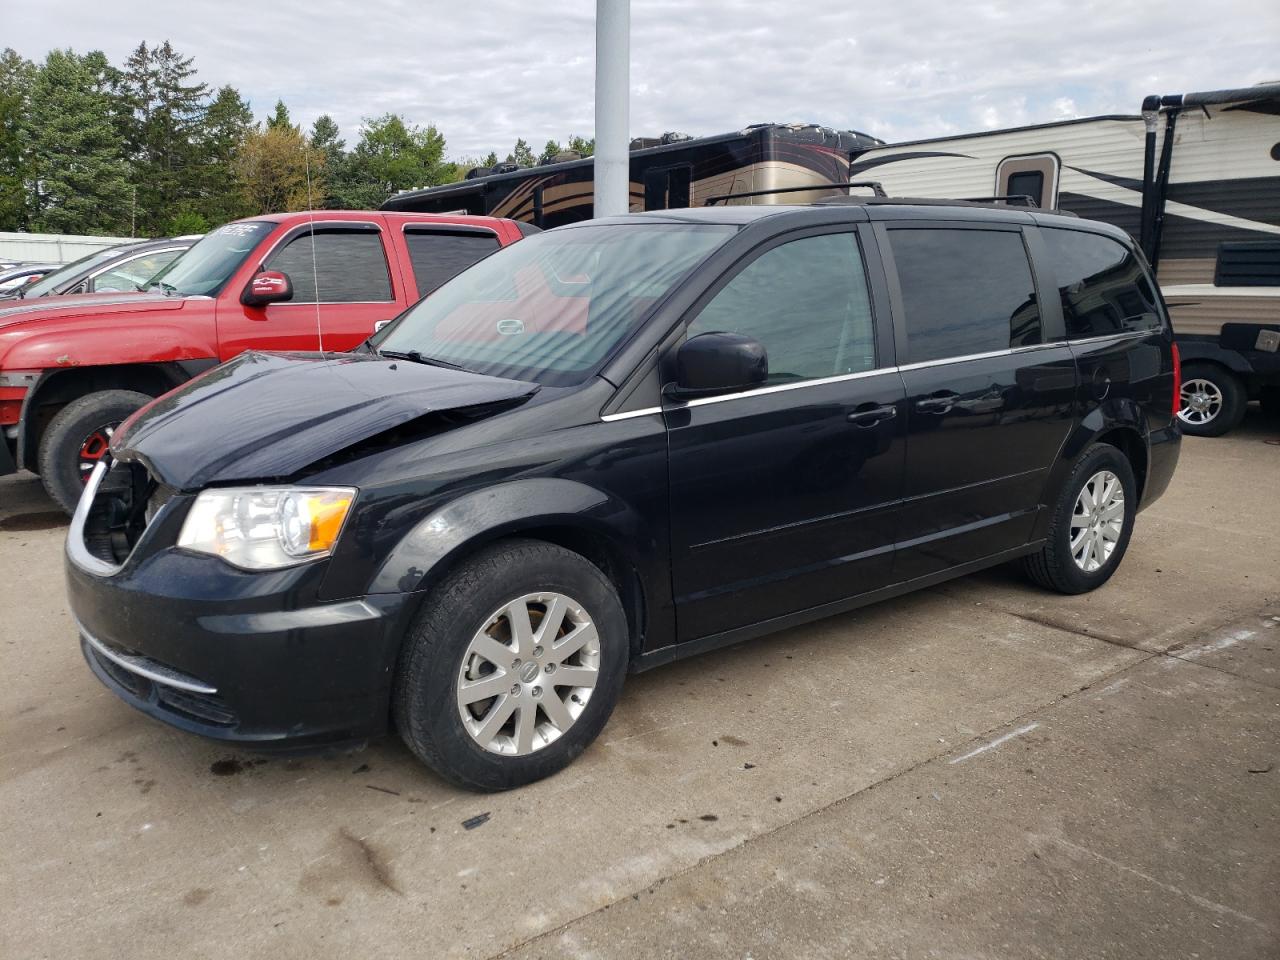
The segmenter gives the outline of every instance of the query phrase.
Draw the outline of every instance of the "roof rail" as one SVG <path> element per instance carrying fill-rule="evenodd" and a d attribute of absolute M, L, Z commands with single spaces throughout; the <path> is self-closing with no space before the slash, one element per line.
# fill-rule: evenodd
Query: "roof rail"
<path fill-rule="evenodd" d="M 803 186 L 784 187 L 711 196 L 705 199 L 704 206 L 711 206 L 718 202 L 727 200 L 786 193 L 807 192 L 818 190 L 834 188 L 850 188 L 857 187 L 871 189 L 876 196 L 883 198 L 888 197 L 880 181 L 864 181 L 849 181 L 829 182 Z"/>
<path fill-rule="evenodd" d="M 1007 205 L 1018 205 L 1033 208 L 1038 208 L 1038 202 L 1030 195 L 1021 194 L 997 196 L 962 198 L 963 202 L 991 204 L 997 204 L 1002 201 Z"/>

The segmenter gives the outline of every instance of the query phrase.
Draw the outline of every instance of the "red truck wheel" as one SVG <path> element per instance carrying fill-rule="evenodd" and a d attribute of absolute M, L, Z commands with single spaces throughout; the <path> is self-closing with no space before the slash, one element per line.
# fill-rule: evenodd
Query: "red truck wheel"
<path fill-rule="evenodd" d="M 145 394 L 122 390 L 107 390 L 86 395 L 68 404 L 53 418 L 40 441 L 39 460 L 42 481 L 48 494 L 69 514 L 73 513 L 85 483 L 94 466 L 106 453 L 112 431 L 129 416 L 153 398 Z"/>

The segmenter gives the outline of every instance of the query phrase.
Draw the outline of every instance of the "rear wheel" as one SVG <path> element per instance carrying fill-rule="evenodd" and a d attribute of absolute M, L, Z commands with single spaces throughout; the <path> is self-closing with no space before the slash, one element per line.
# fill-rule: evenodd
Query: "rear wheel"
<path fill-rule="evenodd" d="M 1093 590 L 1107 581 L 1117 568 L 1127 548 L 1136 514 L 1137 497 L 1136 484 L 1130 462 L 1120 450 L 1107 444 L 1094 444 L 1081 458 L 1064 485 L 1055 506 L 1047 539 L 1041 551 L 1023 559 L 1024 570 L 1038 585 L 1066 594 L 1077 594 Z"/>
<path fill-rule="evenodd" d="M 1181 402 L 1178 416 L 1184 433 L 1197 436 L 1220 436 L 1239 424 L 1244 415 L 1247 403 L 1247 394 L 1239 377 L 1217 364 L 1193 363 L 1184 364 L 1182 371 Z"/>
<path fill-rule="evenodd" d="M 109 390 L 89 394 L 72 401 L 53 418 L 42 436 L 38 454 L 41 479 L 49 495 L 69 514 L 74 512 L 85 484 L 94 467 L 107 452 L 113 432 L 123 421 L 153 398 L 145 394 L 123 390 Z"/>
<path fill-rule="evenodd" d="M 417 757 L 448 780 L 475 790 L 504 790 L 544 778 L 567 766 L 595 739 L 610 715 L 623 682 L 630 645 L 625 614 L 611 582 L 593 563 L 566 549 L 541 541 L 517 540 L 488 547 L 454 571 L 428 597 L 405 642 L 395 683 L 394 715 L 399 734 Z"/>

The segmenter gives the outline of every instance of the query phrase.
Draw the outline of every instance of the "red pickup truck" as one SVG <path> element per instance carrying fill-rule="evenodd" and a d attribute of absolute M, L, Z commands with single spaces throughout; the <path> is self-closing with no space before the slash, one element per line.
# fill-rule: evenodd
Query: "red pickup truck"
<path fill-rule="evenodd" d="M 527 224 L 487 217 L 348 211 L 322 211 L 253 217 L 216 228 L 151 281 L 150 289 L 136 294 L 62 296 L 15 304 L 0 311 L 0 475 L 24 468 L 39 473 L 49 494 L 68 512 L 74 511 L 84 479 L 106 451 L 113 429 L 140 406 L 203 371 L 248 350 L 349 350 L 448 278 L 494 250 L 538 229 Z"/>

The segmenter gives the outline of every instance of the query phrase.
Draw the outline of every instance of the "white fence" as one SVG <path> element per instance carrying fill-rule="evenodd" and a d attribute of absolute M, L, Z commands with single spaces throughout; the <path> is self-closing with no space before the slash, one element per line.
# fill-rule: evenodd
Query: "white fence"
<path fill-rule="evenodd" d="M 21 233 L 23 232 L 0 232 L 0 261 L 63 263 L 72 261 L 92 252 L 122 243 L 128 242 L 132 238 Z"/>

